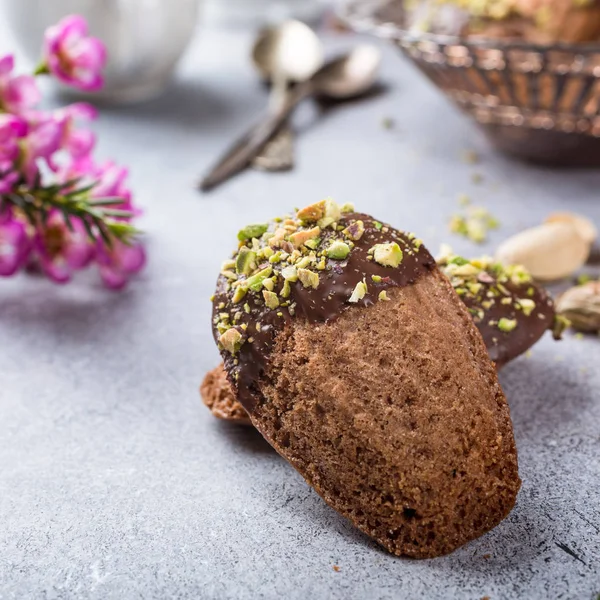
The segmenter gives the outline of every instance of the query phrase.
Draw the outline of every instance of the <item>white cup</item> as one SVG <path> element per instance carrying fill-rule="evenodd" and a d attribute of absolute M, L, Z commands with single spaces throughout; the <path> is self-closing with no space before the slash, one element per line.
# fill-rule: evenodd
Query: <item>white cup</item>
<path fill-rule="evenodd" d="M 39 60 L 44 30 L 68 14 L 80 14 L 87 20 L 91 34 L 101 39 L 107 47 L 108 59 L 103 90 L 94 93 L 94 98 L 117 102 L 134 102 L 147 99 L 157 95 L 165 89 L 178 61 L 192 37 L 197 24 L 199 0 L 2 0 L 2 7 L 8 23 L 16 40 L 28 58 L 33 62 Z"/>

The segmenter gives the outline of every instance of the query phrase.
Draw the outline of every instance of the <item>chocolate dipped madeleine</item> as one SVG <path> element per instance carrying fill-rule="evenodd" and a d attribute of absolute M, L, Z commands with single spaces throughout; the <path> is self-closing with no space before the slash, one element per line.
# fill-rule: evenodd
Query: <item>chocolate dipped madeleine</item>
<path fill-rule="evenodd" d="M 330 505 L 391 552 L 414 557 L 432 557 L 448 553 L 498 524 L 513 507 L 520 484 L 516 453 L 508 407 L 480 335 L 465 306 L 420 241 L 362 214 L 342 211 L 330 200 L 300 210 L 295 217 L 245 228 L 239 233 L 240 246 L 233 259 L 224 264 L 213 300 L 213 328 L 232 390 L 259 431 L 302 475 Z"/>

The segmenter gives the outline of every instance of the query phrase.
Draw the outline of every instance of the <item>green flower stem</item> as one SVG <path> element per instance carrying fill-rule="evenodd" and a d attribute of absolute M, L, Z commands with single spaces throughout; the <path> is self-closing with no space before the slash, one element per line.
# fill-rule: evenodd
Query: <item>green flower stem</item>
<path fill-rule="evenodd" d="M 36 68 L 33 73 L 34 76 L 45 75 L 51 74 L 50 73 L 50 72 L 46 62 L 42 61 Z"/>
<path fill-rule="evenodd" d="M 115 207 L 124 201 L 118 198 L 99 198 L 89 199 L 88 193 L 92 186 L 88 186 L 69 191 L 73 186 L 74 182 L 68 182 L 60 186 L 30 189 L 24 185 L 18 187 L 15 192 L 1 197 L 0 202 L 11 204 L 20 210 L 34 226 L 43 225 L 47 220 L 51 210 L 55 209 L 61 212 L 67 225 L 71 227 L 71 218 L 77 218 L 82 222 L 91 241 L 95 242 L 101 238 L 109 247 L 116 240 L 129 245 L 140 232 L 128 222 L 119 219 L 127 219 L 133 217 L 133 213 Z"/>

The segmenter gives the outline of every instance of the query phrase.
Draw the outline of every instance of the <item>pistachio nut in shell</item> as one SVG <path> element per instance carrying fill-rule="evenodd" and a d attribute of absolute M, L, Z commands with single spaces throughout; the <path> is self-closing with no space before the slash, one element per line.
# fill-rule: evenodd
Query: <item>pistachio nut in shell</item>
<path fill-rule="evenodd" d="M 496 253 L 496 259 L 506 265 L 523 265 L 536 280 L 551 281 L 561 279 L 571 275 L 585 264 L 590 252 L 590 244 L 582 238 L 576 226 L 569 222 L 561 221 L 545 224 L 525 230 L 509 238 L 501 244 Z"/>
<path fill-rule="evenodd" d="M 559 313 L 569 319 L 573 328 L 585 332 L 600 332 L 600 282 L 596 281 L 592 281 L 582 285 L 574 287 L 566 291 L 558 300 L 556 309 Z"/>
<path fill-rule="evenodd" d="M 561 222 L 570 223 L 574 225 L 583 239 L 590 245 L 594 244 L 598 236 L 598 230 L 594 223 L 589 218 L 575 213 L 565 212 L 558 212 L 550 214 L 546 219 L 544 223 L 554 223 Z"/>

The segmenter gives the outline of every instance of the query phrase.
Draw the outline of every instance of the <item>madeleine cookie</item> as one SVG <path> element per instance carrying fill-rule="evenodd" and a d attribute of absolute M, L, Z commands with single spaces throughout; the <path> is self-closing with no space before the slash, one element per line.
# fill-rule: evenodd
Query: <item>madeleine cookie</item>
<path fill-rule="evenodd" d="M 392 553 L 417 557 L 432 557 L 447 553 L 496 526 L 513 507 L 520 484 L 516 452 L 508 407 L 482 339 L 468 311 L 420 241 L 361 213 L 345 212 L 328 200 L 300 209 L 296 216 L 247 227 L 238 234 L 239 246 L 233 258 L 224 264 L 213 300 L 213 330 L 235 398 L 240 401 L 254 425 L 274 448 L 289 461 L 328 503 Z"/>

